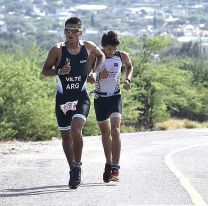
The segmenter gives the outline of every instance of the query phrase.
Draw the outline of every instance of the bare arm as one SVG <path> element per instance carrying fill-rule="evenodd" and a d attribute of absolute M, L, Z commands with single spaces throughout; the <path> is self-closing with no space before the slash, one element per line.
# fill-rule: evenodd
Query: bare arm
<path fill-rule="evenodd" d="M 96 62 L 96 58 L 93 54 L 89 54 L 88 61 L 88 75 L 90 72 L 94 72 L 94 70 Z"/>
<path fill-rule="evenodd" d="M 58 74 L 58 75 L 62 75 L 69 74 L 69 73 L 71 69 L 71 65 L 66 62 L 64 66 L 63 67 L 58 69 L 58 71 L 54 69 L 53 68 L 53 67 L 57 67 L 60 61 L 61 55 L 61 48 L 59 44 L 58 44 L 56 45 L 55 45 L 50 49 L 47 57 L 43 66 L 42 73 L 43 75 L 48 76 L 54 76 Z"/>
<path fill-rule="evenodd" d="M 124 52 L 120 52 L 122 60 L 122 62 L 125 68 L 126 78 L 126 79 L 123 86 L 124 89 L 129 90 L 131 88 L 131 84 L 130 86 L 133 71 L 133 67 L 130 59 L 128 53 Z"/>
<path fill-rule="evenodd" d="M 89 53 L 90 53 L 95 56 L 97 60 L 96 61 L 94 69 L 94 72 L 98 73 L 100 72 L 103 65 L 104 65 L 105 57 L 104 53 L 92 42 L 86 41 L 84 43 Z"/>
<path fill-rule="evenodd" d="M 42 70 L 42 74 L 46 76 L 53 76 L 57 75 L 55 73 L 55 69 L 52 68 L 56 65 L 58 58 L 58 54 L 57 56 L 58 52 L 57 49 L 54 45 L 49 51 L 48 55 L 44 63 Z"/>
<path fill-rule="evenodd" d="M 128 53 L 124 52 L 121 52 L 121 54 L 122 62 L 125 68 L 126 78 L 127 79 L 131 81 L 133 71 L 133 67 L 130 59 Z"/>

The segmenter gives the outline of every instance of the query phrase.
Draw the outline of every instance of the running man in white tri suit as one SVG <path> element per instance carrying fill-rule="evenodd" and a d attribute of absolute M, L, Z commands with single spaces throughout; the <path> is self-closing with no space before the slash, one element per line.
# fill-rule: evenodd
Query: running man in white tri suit
<path fill-rule="evenodd" d="M 119 181 L 119 170 L 120 166 L 119 164 L 121 147 L 120 130 L 121 119 L 122 111 L 122 101 L 121 96 L 120 85 L 121 67 L 124 66 L 125 67 L 126 79 L 123 86 L 124 89 L 129 90 L 131 86 L 131 81 L 133 69 L 131 61 L 129 57 L 128 53 L 122 51 L 118 51 L 118 47 L 120 43 L 120 41 L 117 33 L 113 31 L 109 31 L 108 33 L 104 34 L 101 41 L 102 49 L 106 57 L 104 65 L 100 73 L 93 79 L 94 75 L 90 74 L 88 78 L 88 82 L 95 83 L 95 93 L 94 104 L 96 116 L 97 121 L 101 132 L 104 151 L 106 159 L 105 169 L 103 175 L 103 182 L 115 181 Z M 93 57 L 92 55 L 89 62 L 93 62 Z"/>

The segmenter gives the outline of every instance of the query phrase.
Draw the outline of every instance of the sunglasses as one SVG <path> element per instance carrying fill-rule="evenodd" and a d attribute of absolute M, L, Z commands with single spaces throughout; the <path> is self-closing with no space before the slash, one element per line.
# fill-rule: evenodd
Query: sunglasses
<path fill-rule="evenodd" d="M 77 28 L 73 28 L 65 27 L 64 31 L 68 33 L 76 33 L 80 31 L 81 30 Z"/>

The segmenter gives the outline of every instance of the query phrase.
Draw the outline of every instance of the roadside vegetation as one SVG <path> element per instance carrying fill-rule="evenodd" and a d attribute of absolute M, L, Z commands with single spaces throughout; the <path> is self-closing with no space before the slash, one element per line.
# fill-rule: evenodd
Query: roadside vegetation
<path fill-rule="evenodd" d="M 169 120 L 168 120 L 164 122 L 156 123 L 155 128 L 157 130 L 163 130 L 180 129 L 184 129 L 182 128 L 188 129 L 199 128 L 203 128 L 207 127 L 207 125 L 200 123 L 196 121 L 186 120 L 188 119 L 181 120 L 175 119 L 171 119 Z"/>
<path fill-rule="evenodd" d="M 130 92 L 122 91 L 123 99 L 123 115 L 121 131 L 126 132 L 158 130 L 162 130 L 180 128 L 189 128 L 208 127 L 208 60 L 200 56 L 199 48 L 195 46 L 179 45 L 168 37 L 158 37 L 150 38 L 146 37 L 142 41 L 135 38 L 123 38 L 120 49 L 129 52 L 131 58 L 134 66 L 134 74 L 132 82 L 132 88 Z M 43 62 L 47 54 L 47 51 L 37 46 L 33 46 L 25 50 L 18 49 L 10 51 L 0 50 L 0 140 L 20 139 L 23 140 L 44 140 L 49 139 L 53 136 L 59 136 L 54 112 L 56 87 L 56 78 L 45 78 L 40 74 Z M 91 108 L 88 120 L 84 130 L 84 135 L 99 135 L 99 130 L 95 118 L 93 103 L 93 96 L 91 96 Z M 89 85 L 89 91 L 93 91 L 93 85 Z M 124 81 L 124 72 L 121 80 Z"/>

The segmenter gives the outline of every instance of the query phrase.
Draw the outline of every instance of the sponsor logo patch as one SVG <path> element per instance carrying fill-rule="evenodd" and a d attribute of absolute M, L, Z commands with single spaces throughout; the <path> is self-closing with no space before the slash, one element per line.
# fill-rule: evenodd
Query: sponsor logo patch
<path fill-rule="evenodd" d="M 78 101 L 74 101 L 72 102 L 67 102 L 64 104 L 60 105 L 60 107 L 64 114 L 66 114 L 67 111 L 72 110 L 72 111 L 76 110 L 76 106 Z"/>
<path fill-rule="evenodd" d="M 80 60 L 80 63 L 86 63 L 88 61 L 86 60 Z"/>
<path fill-rule="evenodd" d="M 118 67 L 118 63 L 114 63 L 114 66 Z"/>

